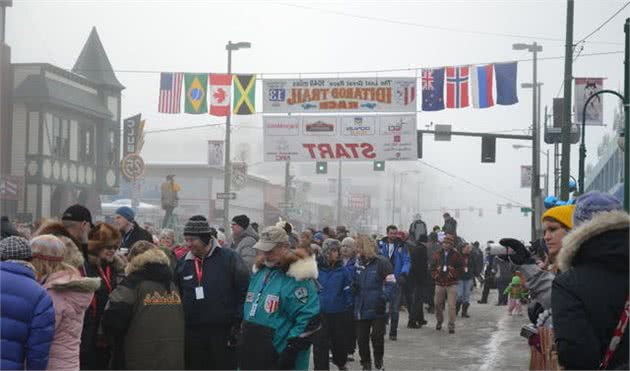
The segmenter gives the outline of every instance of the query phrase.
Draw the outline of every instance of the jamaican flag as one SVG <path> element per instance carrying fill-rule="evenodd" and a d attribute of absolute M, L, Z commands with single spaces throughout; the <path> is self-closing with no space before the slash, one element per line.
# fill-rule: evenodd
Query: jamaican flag
<path fill-rule="evenodd" d="M 185 112 L 191 114 L 202 114 L 207 112 L 207 102 L 206 98 L 207 94 L 208 78 L 208 74 L 201 74 L 185 73 Z"/>
<path fill-rule="evenodd" d="M 234 82 L 234 104 L 233 113 L 239 115 L 250 115 L 255 113 L 255 89 L 256 75 L 235 75 Z"/>

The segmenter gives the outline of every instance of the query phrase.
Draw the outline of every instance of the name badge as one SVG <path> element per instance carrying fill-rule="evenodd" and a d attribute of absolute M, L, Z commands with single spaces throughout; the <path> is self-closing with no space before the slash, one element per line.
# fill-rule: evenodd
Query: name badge
<path fill-rule="evenodd" d="M 260 292 L 256 297 L 256 298 L 251 307 L 249 314 L 250 317 L 255 317 L 257 309 L 257 307 L 260 297 Z"/>
<path fill-rule="evenodd" d="M 204 298 L 204 291 L 202 286 L 199 286 L 195 288 L 195 294 L 196 300 L 203 300 Z"/>
<path fill-rule="evenodd" d="M 468 272 L 468 268 L 466 266 L 464 269 L 464 272 Z"/>
<path fill-rule="evenodd" d="M 446 265 L 443 265 L 443 272 L 447 272 L 448 269 Z"/>

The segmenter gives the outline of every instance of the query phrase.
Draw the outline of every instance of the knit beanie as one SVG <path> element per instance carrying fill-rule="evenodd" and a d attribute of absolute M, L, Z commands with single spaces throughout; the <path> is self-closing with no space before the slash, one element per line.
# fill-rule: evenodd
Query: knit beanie
<path fill-rule="evenodd" d="M 322 245 L 322 255 L 324 256 L 328 256 L 333 250 L 337 250 L 339 253 L 340 247 L 340 243 L 338 240 L 329 238 L 324 241 Z"/>
<path fill-rule="evenodd" d="M 244 229 L 245 229 L 249 226 L 250 220 L 246 215 L 237 215 L 239 216 L 235 216 L 232 220 L 233 223 L 238 225 Z"/>
<path fill-rule="evenodd" d="M 573 216 L 575 205 L 563 205 L 561 206 L 556 206 L 549 209 L 544 213 L 541 219 L 543 221 L 547 218 L 552 218 L 560 223 L 568 229 L 573 229 Z"/>
<path fill-rule="evenodd" d="M 54 262 L 61 262 L 64 260 L 65 252 L 65 244 L 58 238 L 50 234 L 48 235 L 43 235 L 33 238 L 30 243 L 31 245 L 32 257 L 38 259 Z"/>
<path fill-rule="evenodd" d="M 135 212 L 131 208 L 126 206 L 122 206 L 117 209 L 115 213 L 122 216 L 124 218 L 130 222 L 133 222 L 135 217 Z"/>
<path fill-rule="evenodd" d="M 32 257 L 31 248 L 28 240 L 22 237 L 18 236 L 12 236 L 0 240 L 0 256 L 2 261 L 9 260 L 30 260 Z"/>
<path fill-rule="evenodd" d="M 195 215 L 190 218 L 187 222 L 184 227 L 183 236 L 192 236 L 200 238 L 203 243 L 207 245 L 210 243 L 211 235 L 211 231 L 210 227 L 206 218 L 201 215 Z"/>
<path fill-rule="evenodd" d="M 512 285 L 520 285 L 521 283 L 520 277 L 518 276 L 513 276 L 511 281 Z"/>
<path fill-rule="evenodd" d="M 618 200 L 609 194 L 595 191 L 593 191 L 582 195 L 577 198 L 573 215 L 573 222 L 576 227 L 580 224 L 593 218 L 594 214 L 602 212 L 605 212 L 617 210 L 622 210 L 622 205 Z"/>

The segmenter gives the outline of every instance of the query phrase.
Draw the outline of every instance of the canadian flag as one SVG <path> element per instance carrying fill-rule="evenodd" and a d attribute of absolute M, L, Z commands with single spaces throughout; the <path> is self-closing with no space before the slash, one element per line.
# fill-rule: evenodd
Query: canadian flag
<path fill-rule="evenodd" d="M 231 93 L 232 75 L 224 74 L 210 74 L 209 78 L 210 84 L 210 93 L 209 95 L 211 100 L 210 111 L 210 115 L 219 116 L 228 116 L 231 108 L 231 102 L 232 98 Z"/>

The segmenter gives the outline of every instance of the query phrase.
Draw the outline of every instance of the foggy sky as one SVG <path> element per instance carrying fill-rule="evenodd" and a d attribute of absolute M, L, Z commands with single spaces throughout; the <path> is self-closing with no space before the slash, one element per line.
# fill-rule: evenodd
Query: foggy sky
<path fill-rule="evenodd" d="M 92 27 L 96 26 L 119 80 L 124 86 L 122 108 L 123 118 L 141 112 L 151 130 L 224 122 L 221 118 L 204 115 L 167 115 L 156 112 L 160 72 L 226 72 L 225 44 L 229 41 L 252 41 L 253 49 L 236 51 L 233 60 L 233 73 L 260 73 L 268 77 L 299 77 L 298 72 L 333 72 L 488 63 L 531 58 L 528 52 L 511 50 L 512 43 L 537 41 L 545 47 L 539 58 L 563 56 L 566 1 L 489 1 L 335 2 L 147 1 L 15 0 L 7 15 L 7 42 L 11 46 L 13 63 L 44 62 L 71 69 Z M 451 143 L 435 142 L 425 134 L 423 161 L 493 191 L 503 197 L 487 193 L 425 166 L 412 162 L 387 165 L 388 170 L 419 169 L 423 174 L 408 176 L 410 200 L 415 200 L 418 183 L 432 184 L 430 189 L 422 189 L 423 207 L 484 208 L 484 218 L 465 212 L 459 217 L 461 233 L 469 239 L 488 240 L 507 236 L 528 239 L 530 222 L 515 209 L 496 216 L 496 204 L 514 200 L 529 206 L 530 190 L 520 188 L 520 166 L 532 162 L 529 150 L 513 150 L 512 144 L 530 144 L 504 140 L 497 140 L 497 163 L 480 164 L 480 138 L 454 138 Z M 512 134 L 526 134 L 531 121 L 531 90 L 518 87 L 519 103 L 514 106 L 497 106 L 483 110 L 471 108 L 418 113 L 419 129 L 430 122 L 453 124 L 453 130 L 491 132 L 525 129 Z M 630 14 L 627 9 L 588 40 L 573 67 L 575 77 L 606 77 L 604 88 L 623 88 L 623 53 L 603 56 L 583 56 L 592 53 L 623 51 L 623 22 Z M 224 139 L 224 128 L 216 127 L 147 135 L 143 154 L 147 162 L 189 161 L 205 163 L 207 139 Z M 623 1 L 583 1 L 575 1 L 575 41 L 592 31 L 623 5 Z M 258 162 L 262 156 L 261 115 L 234 118 L 234 149 L 241 142 L 252 141 L 251 162 Z M 542 104 L 550 106 L 563 81 L 564 60 L 540 60 L 538 74 L 543 83 Z M 588 163 L 596 160 L 597 145 L 604 134 L 612 132 L 613 113 L 618 103 L 609 94 L 605 99 L 604 119 L 608 127 L 587 127 Z M 282 175 L 283 164 L 269 164 L 251 168 L 252 172 L 277 179 Z M 416 72 L 317 75 L 321 77 L 351 76 L 358 77 L 414 77 Z M 531 81 L 532 62 L 520 62 L 518 66 L 518 84 Z M 441 224 L 440 213 L 424 215 L 428 225 Z M 577 146 L 572 146 L 572 174 L 577 178 Z M 459 32 L 422 27 L 403 23 L 414 23 L 465 31 Z M 507 37 L 482 34 L 477 32 L 516 34 L 524 37 Z M 366 168 L 366 177 L 387 175 L 370 173 L 372 164 L 359 164 Z M 384 18 L 402 23 L 365 19 L 359 17 Z M 541 155 L 541 172 L 545 171 L 545 157 Z M 306 180 L 321 181 L 314 175 Z M 619 42 L 612 45 L 595 42 Z M 258 99 L 257 111 L 263 110 Z M 332 13 L 349 13 L 360 17 Z M 294 73 L 279 76 L 273 73 Z"/>

